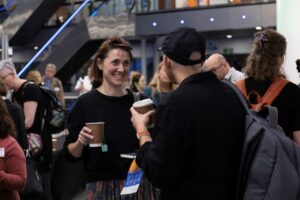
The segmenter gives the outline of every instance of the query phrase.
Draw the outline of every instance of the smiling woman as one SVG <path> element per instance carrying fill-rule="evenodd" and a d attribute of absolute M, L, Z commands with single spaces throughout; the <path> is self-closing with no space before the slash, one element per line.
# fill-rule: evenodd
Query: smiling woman
<path fill-rule="evenodd" d="M 129 43 L 123 39 L 118 37 L 111 37 L 102 43 L 96 55 L 92 71 L 93 87 L 94 89 L 80 96 L 70 114 L 68 124 L 69 135 L 67 136 L 64 147 L 68 159 L 76 161 L 82 159 L 87 173 L 86 192 L 86 199 L 90 200 L 107 199 L 123 199 L 120 195 L 124 182 L 132 160 L 127 158 L 123 158 L 119 155 L 133 152 L 139 147 L 137 137 L 130 120 L 131 119 L 130 108 L 134 101 L 133 94 L 124 89 L 124 84 L 128 78 L 128 74 L 132 58 L 131 47 Z M 104 138 L 105 144 L 102 144 L 98 147 L 91 147 L 88 145 L 94 138 L 92 130 L 85 125 L 90 122 L 104 122 Z M 126 196 L 128 200 L 132 199 L 139 200 L 139 199 L 150 200 L 154 199 L 152 186 L 145 180 L 142 182 L 138 193 Z"/>

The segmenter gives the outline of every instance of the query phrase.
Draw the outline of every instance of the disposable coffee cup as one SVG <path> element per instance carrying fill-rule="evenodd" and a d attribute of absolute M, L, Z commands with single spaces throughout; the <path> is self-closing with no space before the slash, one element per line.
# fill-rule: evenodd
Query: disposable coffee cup
<path fill-rule="evenodd" d="M 94 137 L 93 140 L 90 141 L 89 146 L 90 147 L 100 147 L 105 143 L 104 130 L 104 122 L 89 122 L 91 123 L 86 123 L 86 125 L 90 130 L 91 128 L 91 133 L 93 136 Z"/>
<path fill-rule="evenodd" d="M 150 98 L 146 98 L 148 99 L 145 99 L 138 101 L 133 104 L 133 108 L 138 112 L 142 114 L 144 114 L 151 110 L 154 110 L 154 106 L 153 108 L 154 103 Z M 154 120 L 154 116 L 152 115 L 150 118 L 148 128 L 149 128 L 153 127 L 154 123 L 153 125 Z"/>

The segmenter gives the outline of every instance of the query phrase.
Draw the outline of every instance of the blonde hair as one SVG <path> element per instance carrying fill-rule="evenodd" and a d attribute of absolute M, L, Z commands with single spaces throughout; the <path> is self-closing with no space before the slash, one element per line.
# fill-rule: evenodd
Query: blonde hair
<path fill-rule="evenodd" d="M 163 66 L 163 62 L 160 62 L 157 67 L 156 71 L 153 76 L 150 82 L 149 81 L 149 86 L 154 89 L 160 93 L 162 92 L 161 89 L 161 82 L 159 78 L 159 75 L 158 75 L 160 71 L 161 71 Z M 170 83 L 169 86 L 170 90 L 173 90 L 175 87 L 173 83 Z"/>
<path fill-rule="evenodd" d="M 42 78 L 41 73 L 37 70 L 30 70 L 27 75 L 26 78 L 28 80 L 33 82 L 38 85 L 42 83 Z"/>

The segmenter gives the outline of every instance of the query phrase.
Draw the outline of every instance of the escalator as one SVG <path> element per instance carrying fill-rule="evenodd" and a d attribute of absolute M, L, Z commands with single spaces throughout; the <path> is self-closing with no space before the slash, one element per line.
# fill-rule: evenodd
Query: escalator
<path fill-rule="evenodd" d="M 69 34 L 67 34 L 61 42 L 52 50 L 51 54 L 42 61 L 42 62 L 35 68 L 41 72 L 45 71 L 45 66 L 49 63 L 53 63 L 56 65 L 57 69 L 56 77 L 62 80 L 63 83 L 68 83 L 70 77 L 80 69 L 93 55 L 97 50 L 103 40 L 110 36 L 117 35 L 123 37 L 132 37 L 135 35 L 134 24 L 134 19 L 128 19 L 127 13 L 123 13 L 115 16 L 106 17 L 100 16 L 90 17 L 84 20 L 72 28 Z"/>
<path fill-rule="evenodd" d="M 63 3 L 66 0 L 19 0 L 15 2 L 15 7 L 13 12 L 11 12 L 2 25 L 3 25 L 3 29 L 9 36 L 9 42 L 10 46 L 23 46 L 29 43 L 36 35 L 41 29 L 44 25 L 49 19 Z"/>

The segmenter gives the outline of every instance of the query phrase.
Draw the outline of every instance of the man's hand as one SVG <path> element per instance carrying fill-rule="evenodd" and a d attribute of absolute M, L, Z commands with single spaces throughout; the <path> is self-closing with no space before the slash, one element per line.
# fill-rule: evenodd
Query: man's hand
<path fill-rule="evenodd" d="M 136 130 L 136 132 L 141 132 L 139 131 L 147 130 L 147 128 L 146 128 L 149 123 L 150 119 L 150 116 L 154 114 L 154 110 L 148 111 L 147 113 L 143 114 L 141 114 L 138 112 L 132 107 L 130 109 L 132 115 L 131 120 L 133 125 Z"/>

